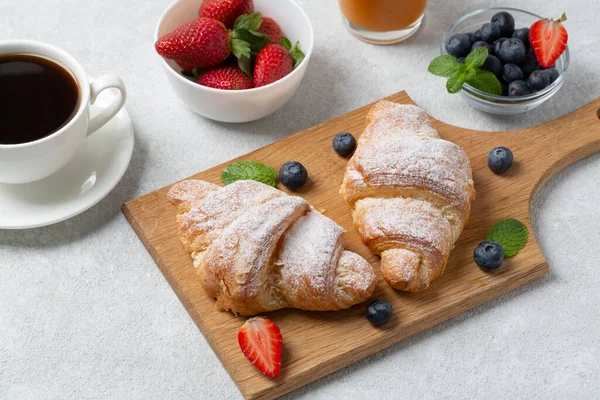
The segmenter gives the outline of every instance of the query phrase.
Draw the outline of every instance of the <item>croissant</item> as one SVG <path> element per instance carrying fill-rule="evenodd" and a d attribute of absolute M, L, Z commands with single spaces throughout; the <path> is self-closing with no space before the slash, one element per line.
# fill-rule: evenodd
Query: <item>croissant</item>
<path fill-rule="evenodd" d="M 302 198 L 288 195 L 270 186 L 254 181 L 238 181 L 223 187 L 199 180 L 187 180 L 175 184 L 169 191 L 168 198 L 178 209 L 179 236 L 192 257 L 203 287 L 208 294 L 215 299 L 218 308 L 243 315 L 252 315 L 284 308 L 324 311 L 345 309 L 369 299 L 373 292 L 376 278 L 372 267 L 363 257 L 343 249 L 343 228 L 314 209 Z"/>
<path fill-rule="evenodd" d="M 375 253 L 381 256 L 381 270 L 384 278 L 394 289 L 415 292 L 427 289 L 432 281 L 444 271 L 451 250 L 467 222 L 475 192 L 470 163 L 467 155 L 457 144 L 441 139 L 425 113 L 418 107 L 411 105 L 402 105 L 387 101 L 380 101 L 373 106 L 366 119 L 367 127 L 359 139 L 355 153 L 348 163 L 340 191 L 352 209 L 354 225 L 364 243 Z"/>

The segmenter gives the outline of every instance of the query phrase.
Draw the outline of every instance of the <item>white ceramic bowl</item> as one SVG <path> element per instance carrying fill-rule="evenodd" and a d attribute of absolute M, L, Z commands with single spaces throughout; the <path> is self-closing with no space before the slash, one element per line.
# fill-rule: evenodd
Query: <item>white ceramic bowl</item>
<path fill-rule="evenodd" d="M 176 94 L 188 108 L 203 116 L 217 121 L 238 123 L 256 120 L 271 114 L 280 108 L 293 96 L 300 84 L 307 69 L 313 49 L 314 35 L 312 26 L 305 12 L 293 0 L 254 0 L 255 10 L 260 12 L 265 16 L 275 19 L 281 27 L 284 35 L 294 43 L 299 40 L 300 46 L 306 57 L 294 71 L 280 80 L 259 88 L 235 91 L 220 90 L 202 86 L 182 76 L 176 63 L 157 55 L 169 82 Z M 160 18 L 155 31 L 155 41 L 163 35 L 172 31 L 184 23 L 197 17 L 202 0 L 177 0 L 168 7 Z"/>

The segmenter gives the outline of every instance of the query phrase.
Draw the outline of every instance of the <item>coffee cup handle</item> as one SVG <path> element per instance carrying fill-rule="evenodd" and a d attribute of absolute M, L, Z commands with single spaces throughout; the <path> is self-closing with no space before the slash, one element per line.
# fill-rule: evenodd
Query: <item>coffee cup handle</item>
<path fill-rule="evenodd" d="M 90 105 L 94 104 L 99 94 L 106 89 L 115 88 L 119 90 L 120 94 L 112 98 L 109 105 L 103 108 L 90 118 L 88 129 L 86 136 L 91 135 L 104 125 L 116 115 L 123 106 L 125 102 L 127 93 L 124 83 L 120 77 L 110 74 L 103 75 L 93 80 L 90 85 Z"/>

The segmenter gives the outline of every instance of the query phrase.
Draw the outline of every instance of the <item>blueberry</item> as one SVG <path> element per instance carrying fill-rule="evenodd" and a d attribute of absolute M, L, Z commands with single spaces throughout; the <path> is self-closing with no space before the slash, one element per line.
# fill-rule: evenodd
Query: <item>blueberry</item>
<path fill-rule="evenodd" d="M 492 25 L 491 23 L 483 24 L 480 30 L 480 36 L 481 36 L 479 40 L 482 40 L 488 43 L 492 44 L 493 42 L 501 37 L 501 33 L 500 28 L 496 25 Z"/>
<path fill-rule="evenodd" d="M 342 157 L 346 157 L 352 154 L 356 147 L 356 141 L 353 135 L 347 132 L 346 132 L 335 135 L 332 145 L 334 150 L 338 155 Z"/>
<path fill-rule="evenodd" d="M 525 82 L 521 80 L 516 80 L 518 81 L 514 81 L 509 84 L 509 96 L 511 97 L 515 97 L 527 95 L 531 93 L 531 91 L 529 87 Z"/>
<path fill-rule="evenodd" d="M 472 44 L 468 34 L 455 34 L 449 38 L 446 44 L 446 48 L 447 52 L 455 57 L 465 57 L 469 54 Z"/>
<path fill-rule="evenodd" d="M 524 75 L 522 70 L 516 65 L 511 63 L 508 63 L 504 65 L 502 78 L 503 78 L 506 83 L 510 83 L 517 80 L 522 80 L 524 79 Z"/>
<path fill-rule="evenodd" d="M 497 53 L 498 58 L 505 63 L 511 63 L 518 64 L 522 62 L 525 58 L 526 54 L 526 49 L 523 43 L 520 39 L 513 38 L 509 38 L 502 42 L 500 45 L 499 51 Z"/>
<path fill-rule="evenodd" d="M 482 39 L 482 33 L 481 29 L 479 29 L 472 33 L 472 34 L 470 37 L 472 41 L 472 42 L 481 41 Z"/>
<path fill-rule="evenodd" d="M 543 71 L 548 75 L 549 79 L 549 84 L 551 84 L 558 78 L 560 74 L 556 68 L 550 68 Z"/>
<path fill-rule="evenodd" d="M 368 320 L 372 325 L 376 326 L 380 326 L 388 322 L 392 315 L 392 306 L 387 300 L 377 299 L 368 305 L 365 311 L 365 315 Z"/>
<path fill-rule="evenodd" d="M 507 12 L 499 12 L 492 17 L 491 22 L 492 25 L 496 25 L 500 30 L 502 36 L 511 36 L 514 30 L 515 25 L 515 21 L 513 16 Z"/>
<path fill-rule="evenodd" d="M 517 29 L 513 31 L 512 37 L 515 38 L 520 39 L 526 47 L 529 47 L 529 28 L 520 28 L 522 29 Z"/>
<path fill-rule="evenodd" d="M 480 47 L 483 47 L 488 49 L 488 54 L 492 54 L 493 52 L 493 45 L 487 43 L 483 41 L 478 41 L 474 43 L 471 48 L 471 52 Z"/>
<path fill-rule="evenodd" d="M 289 188 L 293 189 L 298 188 L 304 185 L 308 179 L 308 175 L 307 171 L 304 166 L 300 163 L 296 161 L 286 162 L 280 169 L 279 174 L 279 179 L 283 185 Z"/>
<path fill-rule="evenodd" d="M 491 72 L 499 79 L 501 78 L 503 71 L 503 65 L 501 61 L 495 56 L 493 55 L 488 55 L 488 56 L 481 68 L 483 69 Z"/>
<path fill-rule="evenodd" d="M 497 54 L 500 48 L 501 43 L 508 38 L 504 38 L 496 39 L 498 40 L 494 41 L 493 48 L 494 54 Z"/>
<path fill-rule="evenodd" d="M 534 91 L 541 90 L 545 88 L 549 85 L 549 75 L 543 70 L 534 70 L 530 75 L 527 82 L 528 86 Z"/>
<path fill-rule="evenodd" d="M 502 92 L 502 96 L 508 96 L 508 84 L 504 82 L 501 82 Z"/>
<path fill-rule="evenodd" d="M 457 61 L 461 64 L 464 64 L 465 63 L 465 59 L 467 58 L 463 57 L 459 57 L 458 59 L 457 57 Z"/>
<path fill-rule="evenodd" d="M 497 174 L 501 174 L 507 171 L 512 166 L 513 162 L 513 154 L 511 150 L 505 147 L 496 147 L 488 154 L 487 163 L 491 171 Z"/>
<path fill-rule="evenodd" d="M 529 76 L 533 71 L 541 68 L 534 53 L 532 49 L 528 49 L 524 60 L 520 63 L 520 67 L 525 75 L 525 76 Z"/>
<path fill-rule="evenodd" d="M 469 40 L 473 43 L 477 41 L 478 41 L 476 34 L 473 32 L 469 32 L 465 34 L 469 37 Z"/>
<path fill-rule="evenodd" d="M 503 246 L 499 243 L 494 241 L 490 241 L 486 240 L 478 245 L 474 252 L 474 259 L 479 267 L 486 271 L 492 271 L 498 269 L 502 265 L 504 258 L 504 250 Z"/>

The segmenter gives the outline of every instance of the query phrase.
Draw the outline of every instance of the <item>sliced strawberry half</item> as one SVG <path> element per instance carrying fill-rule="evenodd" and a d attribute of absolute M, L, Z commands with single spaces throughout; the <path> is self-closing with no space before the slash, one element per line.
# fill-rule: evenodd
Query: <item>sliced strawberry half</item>
<path fill-rule="evenodd" d="M 245 324 L 241 327 L 238 333 L 238 341 L 243 354 L 265 375 L 269 377 L 275 377 L 279 374 L 281 366 L 282 348 L 282 335 L 277 325 L 270 320 L 262 317 L 258 317 L 247 320 Z"/>
<path fill-rule="evenodd" d="M 566 49 L 568 38 L 568 34 L 565 28 L 562 24 L 567 19 L 565 13 L 558 20 L 548 19 L 543 19 L 536 22 L 531 26 L 529 34 L 529 41 L 539 63 L 544 68 L 550 68 Z"/>

